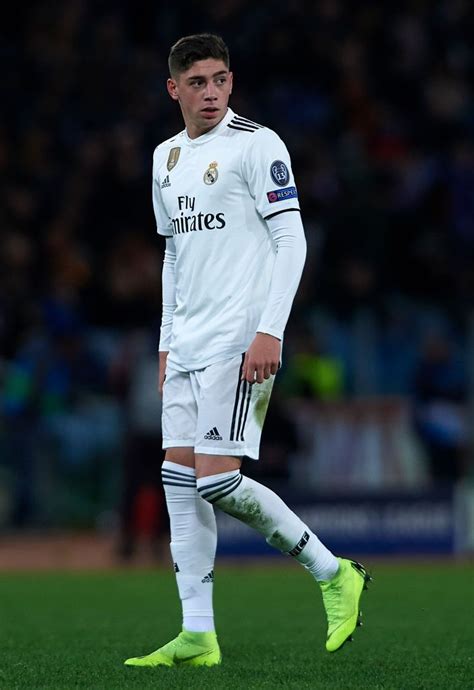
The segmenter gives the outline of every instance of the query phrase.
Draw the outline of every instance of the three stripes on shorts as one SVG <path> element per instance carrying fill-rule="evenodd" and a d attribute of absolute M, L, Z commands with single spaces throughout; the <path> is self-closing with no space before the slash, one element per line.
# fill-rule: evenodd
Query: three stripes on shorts
<path fill-rule="evenodd" d="M 243 382 L 241 378 L 245 355 L 243 353 L 239 373 L 239 377 L 236 392 L 232 420 L 231 424 L 230 439 L 232 441 L 244 441 L 244 430 L 249 409 L 252 389 L 252 385 L 245 380 Z"/>

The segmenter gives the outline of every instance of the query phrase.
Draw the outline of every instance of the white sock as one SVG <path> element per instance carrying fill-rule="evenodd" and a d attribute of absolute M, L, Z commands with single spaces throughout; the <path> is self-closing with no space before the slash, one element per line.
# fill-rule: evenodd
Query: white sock
<path fill-rule="evenodd" d="M 162 468 L 162 476 L 166 500 L 170 521 L 171 541 L 170 546 L 183 613 L 183 628 L 189 631 L 200 632 L 214 631 L 213 597 L 213 573 L 217 539 L 217 532 L 213 506 L 200 497 L 196 489 L 195 470 L 169 461 L 164 461 Z"/>
<path fill-rule="evenodd" d="M 240 469 L 197 479 L 197 490 L 203 498 L 262 533 L 269 544 L 299 561 L 318 581 L 329 580 L 337 573 L 339 566 L 338 560 L 288 506 L 272 491 L 263 485 L 241 474 Z"/>

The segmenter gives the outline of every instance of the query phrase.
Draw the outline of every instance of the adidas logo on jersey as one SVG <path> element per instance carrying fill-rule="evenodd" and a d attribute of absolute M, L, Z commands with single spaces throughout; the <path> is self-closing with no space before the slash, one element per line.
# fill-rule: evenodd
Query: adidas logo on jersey
<path fill-rule="evenodd" d="M 218 430 L 217 427 L 215 427 L 209 431 L 204 437 L 204 439 L 209 440 L 219 441 L 222 440 L 222 436 L 220 435 Z"/>
<path fill-rule="evenodd" d="M 171 185 L 169 178 L 169 175 L 167 175 L 164 179 L 161 184 L 161 189 L 168 187 L 172 186 Z"/>

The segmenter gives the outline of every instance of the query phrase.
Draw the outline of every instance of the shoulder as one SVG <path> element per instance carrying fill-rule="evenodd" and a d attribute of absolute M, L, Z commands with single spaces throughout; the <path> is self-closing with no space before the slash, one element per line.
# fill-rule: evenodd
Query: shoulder
<path fill-rule="evenodd" d="M 260 130 L 267 129 L 264 125 L 257 123 L 250 119 L 239 115 L 235 113 L 233 113 L 231 118 L 227 124 L 227 128 L 232 131 L 230 133 L 234 132 L 237 133 L 233 136 L 241 136 L 241 132 L 245 135 L 254 134 Z"/>
<path fill-rule="evenodd" d="M 283 142 L 275 131 L 268 127 L 252 120 L 236 114 L 234 114 L 231 120 L 227 123 L 226 134 L 237 141 L 245 148 L 250 149 L 264 147 L 272 144 Z"/>
<path fill-rule="evenodd" d="M 273 130 L 266 126 L 243 116 L 234 113 L 227 125 L 227 134 L 233 136 L 241 138 L 246 140 L 250 139 L 254 142 L 258 140 L 275 137 L 279 137 Z"/>
<path fill-rule="evenodd" d="M 242 163 L 245 166 L 250 170 L 261 165 L 268 165 L 269 162 L 283 160 L 288 163 L 289 158 L 289 154 L 286 146 L 280 137 L 273 129 L 240 116 L 235 115 L 228 123 L 226 129 L 229 137 L 233 139 L 232 146 L 240 150 Z"/>
<path fill-rule="evenodd" d="M 155 149 L 153 155 L 153 160 L 154 164 L 160 165 L 162 163 L 168 158 L 170 152 L 173 148 L 177 148 L 181 146 L 184 135 L 184 129 L 182 131 L 166 140 L 160 143 Z"/>

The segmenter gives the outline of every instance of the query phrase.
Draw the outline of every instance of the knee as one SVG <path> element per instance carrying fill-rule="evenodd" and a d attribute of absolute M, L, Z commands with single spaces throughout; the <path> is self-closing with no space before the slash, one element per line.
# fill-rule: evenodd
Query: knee
<path fill-rule="evenodd" d="M 200 497 L 212 504 L 217 504 L 223 507 L 222 499 L 225 499 L 233 493 L 241 483 L 243 479 L 239 468 L 231 471 L 209 476 L 201 477 L 197 477 L 197 489 Z"/>
<path fill-rule="evenodd" d="M 183 498 L 187 498 L 195 492 L 196 488 L 196 479 L 194 467 L 166 459 L 162 465 L 161 471 L 162 481 L 167 501 L 175 500 L 179 500 Z"/>

